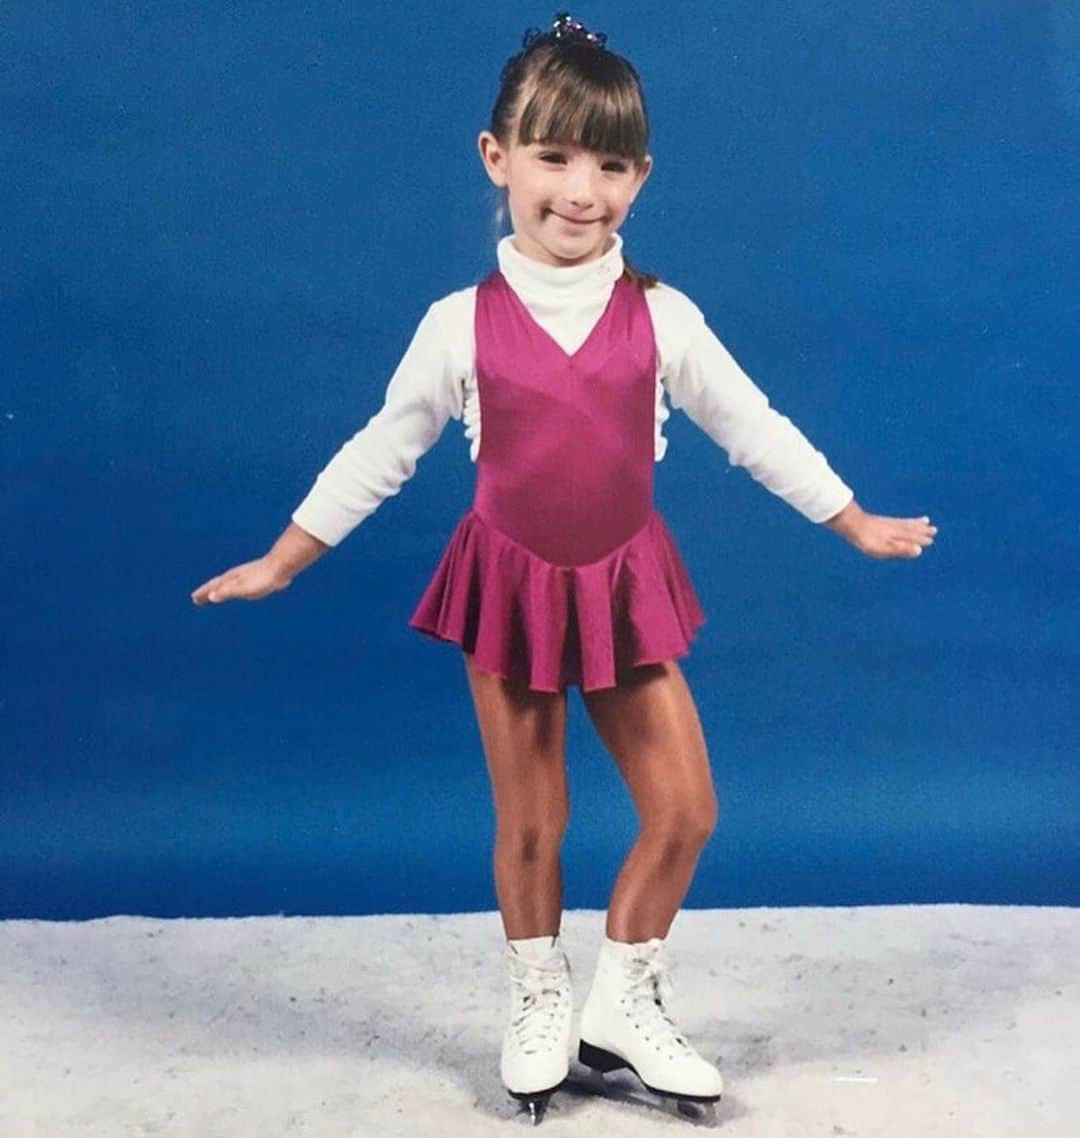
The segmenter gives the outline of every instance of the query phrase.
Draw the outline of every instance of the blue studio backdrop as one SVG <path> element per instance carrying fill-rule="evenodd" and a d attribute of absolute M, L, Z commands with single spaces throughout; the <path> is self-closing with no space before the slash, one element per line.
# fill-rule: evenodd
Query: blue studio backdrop
<path fill-rule="evenodd" d="M 427 305 L 493 267 L 495 193 L 476 155 L 505 59 L 555 11 L 541 4 L 14 2 L 0 12 L 0 430 L 3 622 L 0 686 L 0 917 L 491 911 L 494 818 L 482 748 L 459 651 L 405 625 L 474 486 L 462 422 L 453 419 L 404 489 L 279 595 L 196 609 L 188 595 L 203 580 L 269 549 L 326 460 L 380 408 L 387 383 Z M 868 511 L 931 518 L 941 532 L 921 559 L 875 562 L 760 487 L 682 413 L 672 412 L 655 491 L 709 618 L 682 664 L 702 716 L 722 812 L 685 907 L 959 901 L 1047 904 L 1078 903 L 1076 363 L 1080 349 L 1080 16 L 1068 0 L 950 0 L 927 4 L 619 1 L 574 10 L 639 68 L 650 107 L 656 168 L 622 230 L 630 260 L 691 295 L 744 369 L 825 454 Z M 572 816 L 564 850 L 565 905 L 602 908 L 637 827 L 631 799 L 572 688 L 568 745 Z"/>

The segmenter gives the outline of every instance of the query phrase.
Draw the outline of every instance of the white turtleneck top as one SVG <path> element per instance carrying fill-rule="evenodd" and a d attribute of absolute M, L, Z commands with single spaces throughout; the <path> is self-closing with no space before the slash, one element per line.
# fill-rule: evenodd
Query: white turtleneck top
<path fill-rule="evenodd" d="M 387 387 L 382 408 L 334 454 L 291 517 L 298 526 L 333 547 L 413 475 L 419 458 L 436 443 L 450 417 L 462 420 L 472 462 L 479 452 L 482 415 L 475 371 L 474 317 L 476 284 L 451 293 L 429 305 Z M 852 500 L 853 493 L 794 424 L 770 406 L 768 398 L 741 369 L 708 326 L 700 309 L 684 293 L 662 282 L 646 292 L 657 348 L 655 462 L 664 458 L 668 443 L 661 430 L 670 413 L 664 402 L 665 392 L 674 408 L 681 409 L 757 481 L 815 523 L 830 519 Z M 611 248 L 598 259 L 571 267 L 552 266 L 522 255 L 508 235 L 497 242 L 497 260 L 502 274 L 535 319 L 569 355 L 578 350 L 604 311 L 615 283 L 623 272 L 622 237 L 616 232 Z"/>

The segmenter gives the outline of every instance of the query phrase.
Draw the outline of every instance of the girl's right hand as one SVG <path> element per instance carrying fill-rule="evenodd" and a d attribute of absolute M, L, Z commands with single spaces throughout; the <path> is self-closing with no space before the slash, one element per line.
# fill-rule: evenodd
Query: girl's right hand
<path fill-rule="evenodd" d="M 265 556 L 234 567 L 208 580 L 191 593 L 192 602 L 198 606 L 208 602 L 217 603 L 233 599 L 257 600 L 291 585 L 292 578 L 282 573 L 279 567 L 269 558 Z"/>

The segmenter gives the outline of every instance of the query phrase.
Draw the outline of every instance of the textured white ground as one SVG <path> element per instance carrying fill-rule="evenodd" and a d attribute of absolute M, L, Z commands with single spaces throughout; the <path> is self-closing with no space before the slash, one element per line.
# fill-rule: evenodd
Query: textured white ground
<path fill-rule="evenodd" d="M 220 1138 L 500 1135 L 533 1128 L 498 1081 L 498 1052 L 508 1004 L 501 921 L 492 914 L 166 920 L 121 916 L 84 922 L 0 921 L 0 1134 L 5 1138 L 114 1138 L 148 1135 Z M 694 1044 L 723 1070 L 728 1090 L 718 1108 L 718 1132 L 731 1137 L 1076 1138 L 1080 1133 L 1080 908 L 941 905 L 681 911 L 665 947 L 674 987 L 673 1010 Z M 600 1098 L 574 1086 L 556 1094 L 537 1132 L 604 1138 L 704 1129 L 659 1107 L 627 1071 L 607 1076 L 625 1095 Z M 568 911 L 562 926 L 580 1012 L 603 931 L 602 911 Z"/>

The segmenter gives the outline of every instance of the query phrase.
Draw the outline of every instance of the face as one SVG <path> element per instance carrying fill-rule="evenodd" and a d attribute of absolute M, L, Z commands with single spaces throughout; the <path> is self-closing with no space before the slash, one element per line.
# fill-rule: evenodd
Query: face
<path fill-rule="evenodd" d="M 623 157 L 588 150 L 583 147 L 533 143 L 524 146 L 513 142 L 506 150 L 490 132 L 484 131 L 477 140 L 486 171 L 497 186 L 506 187 L 516 246 L 523 254 L 550 265 L 571 266 L 599 258 L 609 248 L 611 235 L 618 229 L 651 170 L 652 162 L 648 156 L 640 169 Z"/>

